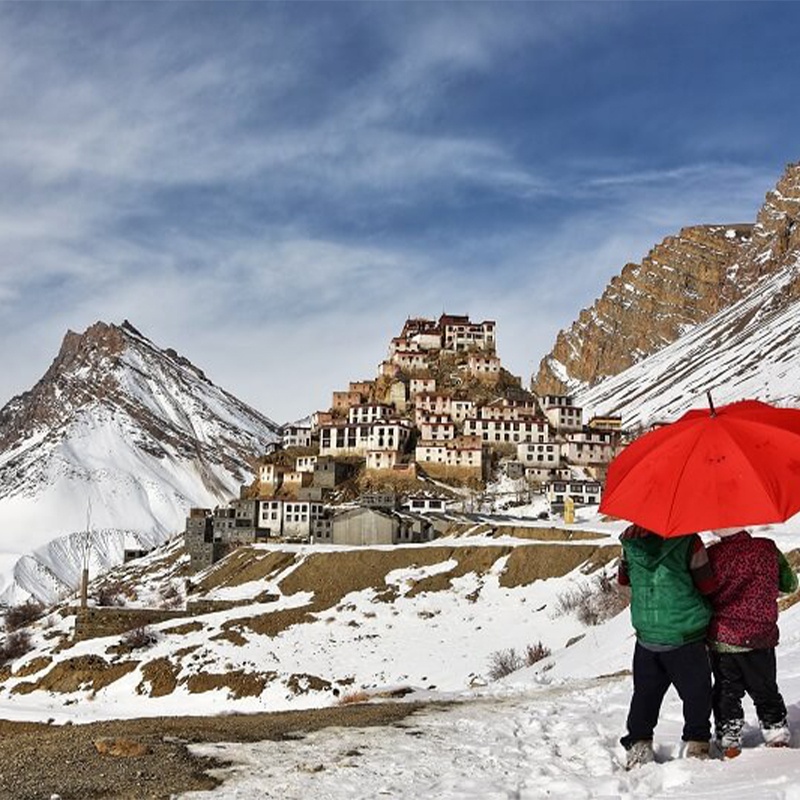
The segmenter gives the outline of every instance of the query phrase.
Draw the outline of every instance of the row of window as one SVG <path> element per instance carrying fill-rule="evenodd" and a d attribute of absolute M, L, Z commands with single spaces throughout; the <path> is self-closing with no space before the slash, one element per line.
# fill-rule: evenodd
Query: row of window
<path fill-rule="evenodd" d="M 554 483 L 552 488 L 554 492 L 566 492 L 568 491 L 580 494 L 580 493 L 595 494 L 600 493 L 600 488 L 599 484 L 591 484 L 583 486 L 579 485 L 570 485 L 568 488 L 566 483 Z"/>

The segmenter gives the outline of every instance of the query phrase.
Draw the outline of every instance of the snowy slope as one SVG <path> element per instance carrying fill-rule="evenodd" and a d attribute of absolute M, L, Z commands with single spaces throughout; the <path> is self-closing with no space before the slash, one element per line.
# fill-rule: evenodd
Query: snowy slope
<path fill-rule="evenodd" d="M 237 495 L 240 484 L 250 479 L 250 462 L 277 438 L 275 424 L 211 383 L 202 372 L 172 351 L 161 350 L 127 324 L 120 327 L 98 323 L 83 334 L 68 334 L 58 358 L 32 391 L 12 400 L 0 413 L 0 600 L 14 602 L 27 594 L 50 600 L 61 590 L 74 588 L 82 553 L 82 533 L 91 527 L 91 560 L 97 568 L 120 562 L 125 547 L 151 547 L 183 528 L 186 511 L 192 505 L 212 506 Z"/>
<path fill-rule="evenodd" d="M 800 302 L 787 303 L 786 298 L 800 276 L 800 255 L 776 274 L 763 278 L 748 296 L 695 328 L 672 344 L 621 373 L 577 394 L 576 399 L 588 415 L 612 413 L 622 416 L 625 429 L 658 421 L 671 421 L 689 408 L 707 406 L 705 392 L 711 391 L 715 404 L 750 398 L 787 406 L 800 406 L 800 361 L 797 357 L 797 340 L 800 333 Z"/>
<path fill-rule="evenodd" d="M 61 649 L 54 645 L 73 621 L 55 616 L 35 633 L 36 648 L 14 664 L 0 691 L 5 717 L 79 723 L 95 719 L 188 713 L 215 714 L 331 705 L 340 702 L 330 689 L 315 684 L 314 678 L 331 679 L 344 692 L 365 690 L 377 703 L 383 691 L 403 685 L 414 690 L 406 700 L 451 700 L 449 706 L 434 705 L 389 728 L 323 730 L 279 742 L 193 746 L 195 752 L 235 763 L 219 772 L 226 782 L 214 792 L 187 793 L 184 798 L 327 798 L 333 800 L 376 798 L 474 800 L 490 798 L 713 797 L 726 800 L 742 797 L 798 799 L 800 751 L 764 751 L 752 705 L 746 702 L 745 753 L 734 762 L 689 762 L 680 758 L 681 709 L 675 692 L 669 691 L 656 735 L 657 764 L 626 774 L 620 745 L 631 688 L 629 668 L 634 643 L 627 610 L 596 628 L 583 625 L 571 614 L 556 613 L 557 597 L 591 580 L 583 570 L 509 587 L 502 581 L 511 559 L 501 556 L 485 569 L 464 572 L 446 585 L 436 585 L 436 576 L 450 574 L 462 548 L 471 552 L 515 543 L 509 536 L 465 535 L 430 544 L 456 548 L 448 559 L 387 571 L 386 583 L 398 592 L 389 603 L 372 587 L 350 590 L 331 608 L 283 629 L 255 634 L 248 621 L 267 613 L 281 615 L 309 604 L 315 592 L 287 586 L 312 549 L 262 545 L 254 549 L 258 559 L 282 553 L 298 559 L 260 580 L 236 580 L 236 572 L 220 570 L 218 585 L 205 589 L 207 599 L 250 601 L 242 607 L 194 617 L 192 627 L 175 620 L 154 626 L 160 635 L 154 647 L 128 655 L 137 666 L 115 681 L 93 692 L 88 671 L 74 690 L 14 691 L 67 663 L 76 666 L 88 655 L 120 666 L 126 655 L 112 656 L 118 637 L 90 640 Z M 800 747 L 800 607 L 799 603 L 781 614 L 782 643 L 778 649 L 780 683 L 787 703 L 794 747 Z M 539 640 L 553 649 L 550 658 L 494 683 L 486 678 L 491 653 L 512 647 L 520 651 Z M 170 574 L 165 561 L 151 556 L 141 564 L 147 579 L 138 584 L 142 602 L 151 601 Z M 219 684 L 223 676 L 255 676 L 268 670 L 276 677 L 251 697 Z M 605 533 L 598 546 L 614 545 L 620 526 L 585 514 L 573 531 Z M 352 553 L 366 566 L 403 548 L 320 548 L 331 554 Z M 800 528 L 787 524 L 763 529 L 787 552 L 800 546 Z M 150 691 L 158 676 L 148 665 L 183 665 L 175 673 L 178 685 L 165 694 Z M 183 678 L 204 673 L 213 679 L 193 692 Z M 515 540 L 536 561 L 542 543 Z"/>

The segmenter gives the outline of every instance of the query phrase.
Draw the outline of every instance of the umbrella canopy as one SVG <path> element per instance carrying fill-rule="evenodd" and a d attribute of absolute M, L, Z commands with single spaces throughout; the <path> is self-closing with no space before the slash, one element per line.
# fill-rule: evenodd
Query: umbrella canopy
<path fill-rule="evenodd" d="M 800 511 L 800 410 L 779 408 L 754 400 L 746 400 L 719 407 L 689 411 L 676 421 L 642 436 L 626 447 L 610 465 L 600 507 L 600 512 L 632 521 L 666 537 L 713 529 L 783 521 Z"/>

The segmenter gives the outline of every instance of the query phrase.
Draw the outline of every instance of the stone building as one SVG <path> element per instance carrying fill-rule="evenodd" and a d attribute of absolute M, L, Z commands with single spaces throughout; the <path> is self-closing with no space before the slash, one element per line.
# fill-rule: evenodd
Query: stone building
<path fill-rule="evenodd" d="M 184 546 L 190 558 L 190 567 L 192 571 L 197 571 L 205 568 L 215 562 L 221 555 L 223 551 L 222 543 L 214 540 L 212 510 L 205 508 L 191 508 L 187 518 L 184 534 Z"/>
<path fill-rule="evenodd" d="M 434 535 L 434 530 L 429 520 L 417 515 L 368 507 L 359 507 L 349 509 L 334 515 L 329 525 L 321 524 L 316 527 L 313 536 L 313 543 L 357 546 L 376 545 L 392 545 L 430 541 Z"/>

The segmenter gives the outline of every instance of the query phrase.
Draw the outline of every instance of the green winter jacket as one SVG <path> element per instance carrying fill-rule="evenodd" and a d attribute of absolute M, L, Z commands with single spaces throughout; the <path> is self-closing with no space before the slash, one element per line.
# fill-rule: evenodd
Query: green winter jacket
<path fill-rule="evenodd" d="M 631 601 L 631 617 L 638 639 L 645 643 L 677 646 L 704 639 L 711 616 L 711 606 L 695 587 L 689 568 L 693 536 L 687 536 L 665 539 L 654 535 L 622 540 L 632 594 Z"/>

